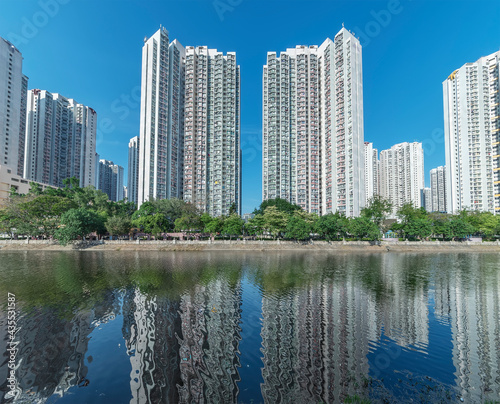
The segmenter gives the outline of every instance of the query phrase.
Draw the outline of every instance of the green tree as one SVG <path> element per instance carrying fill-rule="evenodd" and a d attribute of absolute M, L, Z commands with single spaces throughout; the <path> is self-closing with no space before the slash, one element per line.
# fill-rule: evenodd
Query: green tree
<path fill-rule="evenodd" d="M 108 218 L 105 224 L 105 226 L 109 234 L 113 236 L 121 236 L 129 233 L 132 226 L 130 218 L 125 216 L 119 215 L 115 215 Z"/>
<path fill-rule="evenodd" d="M 199 213 L 195 206 L 180 199 L 174 198 L 169 199 L 152 200 L 151 203 L 154 209 L 154 211 L 163 215 L 167 223 L 165 231 L 170 231 L 174 230 L 175 226 L 175 221 L 183 216 L 193 217 L 195 216 L 199 216 Z"/>
<path fill-rule="evenodd" d="M 102 233 L 104 225 L 103 224 L 102 219 L 96 212 L 83 208 L 79 208 L 77 209 L 70 209 L 61 216 L 61 227 L 56 231 L 55 236 L 63 246 L 67 244 L 71 241 L 76 240 L 79 236 L 83 240 L 90 233 L 95 231 L 99 233 Z"/>
<path fill-rule="evenodd" d="M 496 234 L 498 223 L 500 217 L 495 215 L 490 212 L 474 212 L 468 214 L 465 220 L 470 224 L 471 224 L 474 229 L 473 233 L 476 233 L 488 237 L 492 237 Z"/>
<path fill-rule="evenodd" d="M 145 201 L 141 206 L 132 216 L 132 225 L 140 230 L 145 233 L 151 234 L 157 237 L 160 233 L 172 230 L 171 229 L 171 225 L 169 221 L 163 213 L 159 212 L 155 205 L 150 201 Z"/>
<path fill-rule="evenodd" d="M 12 217 L 9 214 L 5 208 L 1 208 L 3 209 L 0 209 L 0 233 L 5 233 L 9 234 L 11 238 L 14 236 L 15 225 L 14 225 Z"/>
<path fill-rule="evenodd" d="M 447 214 L 439 212 L 432 212 L 428 214 L 429 220 L 431 221 L 432 225 L 432 234 L 433 234 L 437 237 L 444 237 L 444 236 L 446 229 L 446 224 L 449 220 L 449 216 Z"/>
<path fill-rule="evenodd" d="M 423 216 L 414 219 L 409 222 L 405 227 L 405 232 L 407 236 L 413 239 L 418 238 L 423 239 L 428 237 L 433 233 L 433 228 L 431 220 L 427 216 Z"/>
<path fill-rule="evenodd" d="M 351 235 L 356 238 L 361 239 L 378 240 L 380 237 L 380 231 L 376 224 L 367 217 L 365 216 L 350 218 L 348 228 Z"/>
<path fill-rule="evenodd" d="M 204 232 L 209 233 L 210 233 L 212 237 L 216 235 L 217 233 L 221 233 L 223 229 L 224 221 L 225 220 L 221 217 L 211 217 L 206 213 L 204 213 L 201 218 L 201 220 L 204 225 Z"/>
<path fill-rule="evenodd" d="M 273 235 L 274 238 L 276 238 L 282 233 L 286 231 L 288 216 L 285 212 L 281 211 L 275 206 L 268 206 L 264 211 L 263 217 L 264 223 L 264 228 Z"/>
<path fill-rule="evenodd" d="M 262 235 L 264 231 L 265 227 L 264 216 L 265 215 L 260 214 L 256 215 L 245 224 L 245 229 L 248 234 L 257 236 L 258 235 Z"/>
<path fill-rule="evenodd" d="M 203 222 L 200 220 L 200 216 L 193 214 L 187 213 L 175 220 L 174 227 L 176 231 L 199 232 L 204 228 Z"/>
<path fill-rule="evenodd" d="M 29 194 L 36 195 L 41 195 L 42 193 L 42 188 L 40 184 L 35 182 L 30 182 L 30 187 Z"/>
<path fill-rule="evenodd" d="M 445 237 L 454 240 L 457 238 L 464 238 L 474 232 L 474 227 L 460 215 L 453 215 L 450 220 L 446 223 L 445 228 Z"/>
<path fill-rule="evenodd" d="M 88 186 L 84 188 L 77 188 L 74 194 L 73 199 L 78 205 L 80 207 L 88 209 L 95 211 L 103 211 L 109 213 L 108 195 L 101 190 L 97 190 L 92 186 Z"/>
<path fill-rule="evenodd" d="M 127 202 L 123 200 L 117 202 L 113 202 L 115 201 L 109 202 L 109 215 L 112 216 L 119 216 L 128 217 L 130 218 L 137 209 L 135 203 L 131 202 Z"/>
<path fill-rule="evenodd" d="M 48 238 L 53 236 L 60 223 L 61 215 L 68 210 L 76 207 L 76 204 L 71 200 L 67 198 L 42 194 L 30 194 L 23 196 L 13 196 L 9 198 L 6 209 L 6 213 L 10 218 L 10 223 L 15 230 L 17 234 L 22 234 L 30 236 L 43 236 Z"/>
<path fill-rule="evenodd" d="M 290 239 L 300 240 L 304 240 L 309 239 L 312 231 L 312 227 L 311 223 L 305 220 L 302 216 L 297 215 L 293 215 L 287 220 L 286 231 L 285 236 Z"/>
<path fill-rule="evenodd" d="M 348 221 L 346 217 L 337 211 L 335 214 L 331 213 L 321 216 L 318 220 L 316 224 L 316 231 L 319 235 L 321 237 L 329 241 L 331 240 L 338 239 L 338 237 L 345 237 L 348 229 Z"/>
<path fill-rule="evenodd" d="M 361 210 L 361 216 L 365 217 L 375 223 L 380 232 L 384 232 L 385 230 L 383 226 L 384 222 L 392 211 L 392 204 L 390 200 L 378 195 L 376 195 L 369 199 L 367 206 Z"/>
<path fill-rule="evenodd" d="M 299 206 L 291 203 L 284 199 L 278 198 L 270 199 L 262 202 L 259 208 L 254 210 L 253 214 L 257 215 L 260 214 L 264 214 L 265 210 L 269 207 L 275 207 L 278 211 L 286 213 L 287 215 L 291 215 L 295 212 L 303 209 Z"/>
<path fill-rule="evenodd" d="M 428 235 L 432 234 L 432 224 L 424 208 L 415 208 L 412 203 L 406 203 L 398 210 L 397 215 L 399 219 L 399 223 L 392 226 L 392 230 L 401 232 L 404 238 L 409 238 L 428 237 Z M 428 230 L 428 226 L 430 226 L 430 232 L 427 236 Z"/>
<path fill-rule="evenodd" d="M 223 233 L 230 236 L 230 240 L 234 234 L 234 236 L 241 235 L 243 231 L 244 222 L 239 215 L 235 214 L 232 214 L 225 219 L 223 225 L 222 233 Z"/>

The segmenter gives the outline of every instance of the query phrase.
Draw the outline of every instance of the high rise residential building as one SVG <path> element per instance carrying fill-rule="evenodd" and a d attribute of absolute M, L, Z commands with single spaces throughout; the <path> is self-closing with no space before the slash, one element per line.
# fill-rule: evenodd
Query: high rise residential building
<path fill-rule="evenodd" d="M 138 203 L 138 190 L 139 168 L 139 136 L 131 138 L 129 143 L 128 166 L 127 193 L 127 200 L 136 204 Z"/>
<path fill-rule="evenodd" d="M 448 212 L 453 213 L 466 209 L 499 213 L 500 209 L 500 95 L 499 90 L 500 50 L 473 63 L 467 63 L 452 73 L 443 83 L 446 166 L 446 195 Z"/>
<path fill-rule="evenodd" d="M 194 204 L 197 208 L 214 216 L 227 215 L 233 203 L 237 212 L 241 214 L 241 162 L 240 139 L 240 69 L 236 62 L 236 55 L 233 51 L 224 55 L 216 50 L 205 47 L 186 47 L 185 79 L 184 170 L 184 200 Z"/>
<path fill-rule="evenodd" d="M 0 145 L 1 149 L 0 156 L 0 164 L 7 166 L 14 170 L 17 175 L 22 176 L 24 167 L 24 151 L 26 120 L 26 103 L 28 79 L 22 72 L 22 63 L 23 59 L 21 54 L 17 48 L 5 39 L 0 38 Z"/>
<path fill-rule="evenodd" d="M 365 160 L 364 164 L 365 170 L 365 194 L 367 202 L 374 196 L 379 194 L 379 169 L 378 150 L 373 147 L 373 143 L 368 142 L 364 142 Z"/>
<path fill-rule="evenodd" d="M 432 203 L 431 204 L 431 211 L 437 212 L 447 213 L 446 198 L 446 166 L 441 166 L 430 170 L 431 194 Z"/>
<path fill-rule="evenodd" d="M 182 198 L 183 130 L 184 66 L 184 49 L 178 41 L 169 42 L 168 31 L 164 28 L 160 28 L 154 35 L 144 41 L 142 56 L 141 102 L 140 123 L 139 150 L 138 206 L 150 199 Z"/>
<path fill-rule="evenodd" d="M 263 200 L 279 197 L 297 204 L 307 211 L 322 214 L 338 211 L 349 216 L 357 216 L 365 203 L 365 187 L 361 45 L 351 32 L 342 27 L 333 40 L 327 38 L 321 46 L 296 46 L 278 55 L 274 52 L 268 52 L 266 65 L 263 70 Z"/>
<path fill-rule="evenodd" d="M 151 198 L 163 199 L 176 197 L 192 203 L 202 211 L 215 216 L 227 214 L 234 203 L 238 213 L 241 209 L 241 161 L 240 138 L 240 72 L 235 52 L 222 53 L 206 47 L 184 47 L 176 40 L 169 43 L 168 31 L 161 27 L 151 38 L 145 40 L 143 51 L 141 102 L 141 117 L 139 151 L 138 205 Z"/>
<path fill-rule="evenodd" d="M 432 212 L 432 203 L 431 188 L 427 187 L 426 187 L 422 189 L 421 190 L 421 207 L 425 209 L 428 212 Z"/>
<path fill-rule="evenodd" d="M 97 114 L 92 108 L 76 102 L 76 101 L 45 90 L 33 89 L 28 92 L 24 166 L 24 177 L 31 180 L 61 187 L 65 178 L 75 177 L 79 179 L 81 188 L 90 185 L 95 186 L 96 154 L 96 140 Z"/>
<path fill-rule="evenodd" d="M 417 208 L 422 207 L 421 195 L 421 191 L 424 187 L 424 163 L 422 143 L 416 142 L 411 143 L 405 142 L 393 146 L 389 149 L 380 152 L 380 195 L 385 198 L 389 199 L 393 205 L 393 213 L 395 214 L 400 207 L 407 203 L 411 203 Z"/>
<path fill-rule="evenodd" d="M 101 190 L 108 195 L 110 201 L 119 201 L 124 199 L 124 195 L 123 178 L 124 172 L 123 167 L 116 165 L 111 161 L 101 159 L 98 166 L 99 176 L 97 187 L 97 189 Z"/>

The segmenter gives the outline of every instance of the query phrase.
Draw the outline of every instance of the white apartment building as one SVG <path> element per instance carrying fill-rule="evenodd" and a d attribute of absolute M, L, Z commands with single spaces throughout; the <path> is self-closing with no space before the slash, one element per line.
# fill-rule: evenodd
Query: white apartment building
<path fill-rule="evenodd" d="M 123 177 L 124 173 L 123 167 L 115 164 L 111 161 L 100 159 L 98 168 L 99 174 L 98 179 L 97 188 L 108 195 L 109 200 L 117 202 L 124 199 Z"/>
<path fill-rule="evenodd" d="M 446 188 L 447 208 L 450 213 L 456 213 L 461 210 L 467 209 L 500 213 L 500 109 L 499 76 L 500 50 L 473 63 L 467 63 L 452 73 L 443 83 L 446 166 Z"/>
<path fill-rule="evenodd" d="M 432 212 L 432 196 L 431 189 L 430 187 L 426 187 L 422 189 L 421 190 L 421 207 L 425 209 L 428 212 Z"/>
<path fill-rule="evenodd" d="M 446 166 L 440 166 L 430 170 L 431 194 L 431 211 L 436 212 L 447 213 L 446 198 Z"/>
<path fill-rule="evenodd" d="M 96 174 L 96 140 L 97 114 L 93 109 L 63 96 L 43 90 L 33 89 L 28 92 L 24 164 L 24 177 L 31 180 L 55 186 L 62 187 L 64 179 L 74 177 L 79 178 L 81 188 L 90 185 L 95 186 Z"/>
<path fill-rule="evenodd" d="M 140 144 L 138 135 L 129 140 L 128 163 L 127 193 L 126 197 L 128 201 L 137 204 L 138 202 L 138 182 L 139 176 L 138 172 L 139 168 L 139 150 Z"/>
<path fill-rule="evenodd" d="M 184 117 L 185 115 L 184 160 L 184 200 L 193 204 L 203 212 L 207 212 L 213 216 L 227 215 L 231 206 L 235 202 L 236 210 L 240 214 L 241 206 L 241 166 L 240 133 L 240 69 L 236 62 L 236 55 L 233 51 L 224 55 L 216 50 L 200 47 L 186 47 Z"/>
<path fill-rule="evenodd" d="M 376 195 L 379 195 L 379 169 L 378 150 L 375 148 L 373 148 L 373 143 L 368 142 L 364 142 L 365 160 L 365 193 L 367 202 Z"/>
<path fill-rule="evenodd" d="M 380 152 L 380 195 L 385 198 L 389 199 L 393 205 L 393 215 L 402 206 L 406 203 L 412 203 L 416 209 L 422 206 L 421 190 L 424 188 L 425 179 L 424 174 L 424 164 L 422 143 L 416 142 L 411 143 L 405 142 L 393 146 L 389 149 Z"/>
<path fill-rule="evenodd" d="M 266 65 L 263 70 L 263 200 L 279 197 L 297 204 L 307 211 L 322 214 L 338 211 L 349 216 L 357 216 L 365 203 L 365 186 L 361 47 L 359 41 L 343 27 L 332 40 L 327 38 L 321 46 L 296 46 L 278 55 L 274 52 L 268 52 Z"/>
<path fill-rule="evenodd" d="M 0 38 L 0 164 L 7 166 L 13 169 L 17 175 L 23 176 L 24 160 L 24 149 L 26 117 L 26 102 L 28 78 L 22 72 L 22 63 L 23 59 L 21 54 L 17 48 L 5 39 Z"/>
<path fill-rule="evenodd" d="M 151 198 L 163 199 L 176 197 L 192 203 L 203 212 L 216 216 L 228 214 L 233 202 L 238 213 L 241 208 L 240 96 L 240 71 L 234 52 L 223 53 L 203 46 L 185 48 L 176 40 L 169 43 L 168 31 L 161 27 L 151 38 L 145 40 L 143 51 L 138 181 L 138 205 Z"/>
<path fill-rule="evenodd" d="M 138 205 L 152 198 L 161 199 L 182 197 L 182 178 L 183 118 L 184 78 L 184 49 L 180 43 L 175 40 L 169 44 L 168 30 L 161 28 L 149 39 L 145 38 L 142 54 L 141 102 L 139 148 Z"/>

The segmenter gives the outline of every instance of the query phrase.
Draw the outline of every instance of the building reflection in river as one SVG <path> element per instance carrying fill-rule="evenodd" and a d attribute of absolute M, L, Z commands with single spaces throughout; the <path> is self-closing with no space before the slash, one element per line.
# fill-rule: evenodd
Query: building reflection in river
<path fill-rule="evenodd" d="M 262 256 L 242 255 L 231 261 L 214 255 L 196 255 L 136 256 L 124 268 L 119 267 L 110 275 L 103 269 L 113 265 L 97 254 L 86 259 L 94 278 L 79 278 L 79 270 L 63 270 L 66 260 L 58 268 L 58 282 L 47 296 L 50 304 L 29 301 L 31 294 L 13 290 L 19 298 L 17 376 L 24 401 L 43 401 L 71 394 L 78 399 L 74 386 L 92 388 L 94 380 L 100 377 L 89 359 L 89 343 L 92 333 L 106 332 L 104 325 L 122 317 L 121 333 L 127 350 L 118 351 L 130 365 L 129 382 L 131 403 L 182 402 L 238 402 L 239 393 L 243 295 L 251 289 L 260 302 L 253 316 L 262 320 L 244 327 L 262 338 L 247 347 L 254 357 L 261 359 L 261 378 L 256 379 L 262 395 L 256 399 L 268 402 L 341 402 L 352 395 L 370 396 L 370 379 L 375 377 L 373 358 L 385 341 L 412 354 L 412 358 L 440 354 L 433 351 L 432 320 L 442 323 L 449 346 L 447 354 L 454 368 L 456 394 L 470 402 L 482 402 L 500 395 L 500 277 L 498 257 L 478 254 L 401 254 L 316 256 L 279 254 Z M 5 352 L 7 337 L 5 316 L 0 315 L 0 348 Z M 74 304 L 64 312 L 64 300 L 58 295 L 61 284 Z M 0 366 L 0 376 L 6 374 L 5 354 Z M 56 266 L 53 257 L 46 255 L 47 267 Z M 86 264 L 79 261 L 82 273 L 87 274 Z M 31 289 L 38 279 L 26 279 Z M 405 363 L 403 369 L 412 370 L 412 364 Z"/>

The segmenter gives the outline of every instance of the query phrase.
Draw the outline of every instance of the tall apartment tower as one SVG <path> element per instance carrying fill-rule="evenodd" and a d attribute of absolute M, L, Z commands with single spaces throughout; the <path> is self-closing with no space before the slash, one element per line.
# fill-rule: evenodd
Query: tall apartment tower
<path fill-rule="evenodd" d="M 357 216 L 365 203 L 365 186 L 361 48 L 359 40 L 343 27 L 335 37 L 333 41 L 327 38 L 321 46 L 301 46 L 281 52 L 279 56 L 274 52 L 268 52 L 266 65 L 263 70 L 263 200 L 279 197 L 297 204 L 307 211 L 322 214 L 338 211 L 348 216 Z"/>
<path fill-rule="evenodd" d="M 35 89 L 28 92 L 24 166 L 24 177 L 31 180 L 61 187 L 65 178 L 75 177 L 80 180 L 80 186 L 96 185 L 96 140 L 97 114 L 93 109 L 68 98 L 43 90 Z"/>
<path fill-rule="evenodd" d="M 428 212 L 432 212 L 432 197 L 431 188 L 427 187 L 424 187 L 421 191 L 421 207 L 425 209 Z"/>
<path fill-rule="evenodd" d="M 431 208 L 433 212 L 447 213 L 446 196 L 446 166 L 441 166 L 430 170 L 431 194 Z"/>
<path fill-rule="evenodd" d="M 373 143 L 368 142 L 364 142 L 365 160 L 365 193 L 367 202 L 374 196 L 379 194 L 379 169 L 378 150 L 373 147 Z"/>
<path fill-rule="evenodd" d="M 421 190 L 424 188 L 424 163 L 422 143 L 416 142 L 410 143 L 404 142 L 393 146 L 389 149 L 380 152 L 380 195 L 385 198 L 389 199 L 393 205 L 393 213 L 395 214 L 400 207 L 406 203 L 413 203 L 414 207 L 418 208 L 422 206 Z"/>
<path fill-rule="evenodd" d="M 182 198 L 182 178 L 183 118 L 184 76 L 184 49 L 180 43 L 175 40 L 170 44 L 167 30 L 161 27 L 155 34 L 145 41 L 142 52 L 142 66 L 139 161 L 138 196 L 138 206 L 150 199 Z"/>
<path fill-rule="evenodd" d="M 124 199 L 124 195 L 123 178 L 124 172 L 123 167 L 116 165 L 111 161 L 100 159 L 99 162 L 99 178 L 97 186 L 97 189 L 101 190 L 108 195 L 109 199 L 116 202 Z"/>
<path fill-rule="evenodd" d="M 467 63 L 450 75 L 443 83 L 446 166 L 446 195 L 448 213 L 454 213 L 466 209 L 499 213 L 500 209 L 500 109 L 499 76 L 500 50 L 473 63 Z"/>
<path fill-rule="evenodd" d="M 26 103 L 28 78 L 22 72 L 22 63 L 23 59 L 21 53 L 11 43 L 0 37 L 0 145 L 1 149 L 0 156 L 0 164 L 7 166 L 14 170 L 18 175 L 22 176 L 24 167 L 24 151 L 26 119 Z"/>
<path fill-rule="evenodd" d="M 240 69 L 236 62 L 236 54 L 230 51 L 225 56 L 216 50 L 205 47 L 186 47 L 185 81 L 184 168 L 184 200 L 193 204 L 203 212 L 208 212 L 212 217 L 228 214 L 232 204 L 235 204 L 236 212 L 241 213 L 241 179 L 240 122 Z"/>
<path fill-rule="evenodd" d="M 129 142 L 128 165 L 127 197 L 128 201 L 137 204 L 138 202 L 138 182 L 139 176 L 138 172 L 139 168 L 139 137 L 137 136 L 132 138 Z"/>

